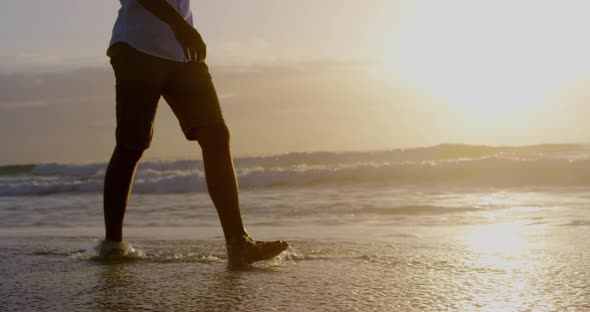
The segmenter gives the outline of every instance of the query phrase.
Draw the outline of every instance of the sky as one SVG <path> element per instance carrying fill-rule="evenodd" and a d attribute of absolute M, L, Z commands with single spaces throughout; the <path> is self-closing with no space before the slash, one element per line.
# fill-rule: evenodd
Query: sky
<path fill-rule="evenodd" d="M 586 36 L 590 25 L 590 3 L 586 0 L 495 0 L 491 1 L 455 0 L 315 0 L 282 1 L 278 0 L 202 0 L 192 2 L 196 26 L 208 44 L 208 60 L 232 137 L 232 149 L 236 156 L 317 151 L 379 150 L 451 143 L 490 145 L 518 145 L 552 143 L 589 143 L 590 43 Z M 41 1 L 4 0 L 0 4 L 0 145 L 0 164 L 39 162 L 74 162 L 107 161 L 114 145 L 114 78 L 105 53 L 119 5 L 118 1 L 63 0 Z M 161 102 L 156 122 L 154 141 L 145 156 L 155 159 L 200 158 L 197 144 L 185 140 L 173 115 L 165 102 Z"/>

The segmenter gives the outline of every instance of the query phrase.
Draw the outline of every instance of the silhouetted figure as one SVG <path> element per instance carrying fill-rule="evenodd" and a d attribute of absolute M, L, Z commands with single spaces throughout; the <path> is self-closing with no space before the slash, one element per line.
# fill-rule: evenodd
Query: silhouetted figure
<path fill-rule="evenodd" d="M 206 46 L 200 34 L 193 26 L 189 0 L 120 0 L 121 5 L 108 52 L 116 79 L 116 146 L 106 172 L 104 188 L 104 211 L 106 235 L 99 252 L 104 255 L 118 252 L 117 244 L 122 242 L 123 219 L 137 165 L 144 151 L 149 147 L 152 137 L 154 120 L 159 99 L 162 95 L 175 114 L 187 139 L 198 142 L 201 147 L 208 190 L 219 216 L 226 241 L 229 265 L 242 265 L 274 257 L 287 248 L 288 244 L 282 241 L 266 242 L 254 241 L 248 236 L 242 222 L 238 198 L 238 188 L 230 152 L 230 135 L 224 120 L 216 92 L 206 63 Z"/>

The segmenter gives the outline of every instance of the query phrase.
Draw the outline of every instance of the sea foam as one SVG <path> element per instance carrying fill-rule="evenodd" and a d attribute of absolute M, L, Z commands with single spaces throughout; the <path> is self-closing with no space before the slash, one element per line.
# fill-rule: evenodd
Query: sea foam
<path fill-rule="evenodd" d="M 549 145 L 521 147 L 499 147 L 447 145 L 429 148 L 372 152 L 328 153 L 298 153 L 261 157 L 240 158 L 236 160 L 236 171 L 241 189 L 260 189 L 276 187 L 305 187 L 321 185 L 362 184 L 453 186 L 478 187 L 512 187 L 545 186 L 565 187 L 590 185 L 590 147 L 583 145 Z M 106 163 L 74 164 L 49 163 L 26 167 L 5 166 L 0 168 L 0 196 L 16 196 L 64 193 L 96 193 L 102 191 Z M 180 160 L 176 161 L 144 161 L 139 166 L 133 188 L 136 193 L 157 194 L 203 192 L 207 190 L 202 162 L 195 160 Z"/>

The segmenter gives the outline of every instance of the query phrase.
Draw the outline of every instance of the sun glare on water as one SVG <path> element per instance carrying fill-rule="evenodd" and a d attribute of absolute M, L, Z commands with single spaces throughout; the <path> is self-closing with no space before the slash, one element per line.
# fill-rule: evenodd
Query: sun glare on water
<path fill-rule="evenodd" d="M 489 225 L 478 229 L 466 237 L 466 240 L 474 251 L 482 254 L 481 261 L 491 265 L 502 266 L 508 263 L 505 258 L 514 258 L 527 253 L 530 246 L 529 242 L 525 236 L 525 225 L 518 222 L 507 222 Z"/>
<path fill-rule="evenodd" d="M 546 231 L 545 225 L 534 224 L 531 220 L 531 213 L 537 211 L 535 207 L 520 206 L 520 202 L 539 199 L 530 194 L 496 193 L 481 197 L 478 205 L 485 207 L 481 212 L 481 222 L 476 225 L 465 227 L 457 237 L 465 252 L 464 267 L 468 268 L 465 275 L 456 275 L 457 283 L 470 285 L 465 291 L 471 303 L 485 308 L 480 311 L 513 311 L 528 310 L 531 304 L 535 304 L 539 307 L 544 306 L 548 310 L 552 310 L 551 302 L 547 293 L 537 288 L 539 273 L 545 271 L 551 264 L 551 259 L 547 259 L 544 254 Z"/>
<path fill-rule="evenodd" d="M 532 286 L 540 265 L 533 249 L 537 247 L 537 243 L 530 241 L 530 237 L 527 232 L 527 225 L 522 222 L 513 221 L 493 224 L 476 228 L 464 237 L 470 257 L 469 263 L 477 269 L 472 278 L 472 288 L 468 291 L 474 302 L 486 307 L 483 311 L 518 311 L 531 302 L 543 302 L 542 294 L 532 291 Z"/>

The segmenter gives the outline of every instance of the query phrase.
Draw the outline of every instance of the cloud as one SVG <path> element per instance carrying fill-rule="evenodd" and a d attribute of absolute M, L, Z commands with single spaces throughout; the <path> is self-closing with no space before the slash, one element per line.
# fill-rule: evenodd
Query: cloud
<path fill-rule="evenodd" d="M 234 97 L 236 96 L 232 93 L 223 93 L 219 95 L 219 99 L 224 100 L 226 100 Z"/>
<path fill-rule="evenodd" d="M 89 67 L 72 70 L 48 71 L 40 73 L 29 72 L 25 73 L 0 73 L 0 107 L 9 108 L 43 106 L 49 102 L 70 101 L 93 97 L 109 96 L 113 94 L 115 82 L 112 70 L 106 67 Z M 306 77 L 311 79 L 321 77 L 344 75 L 349 77 L 367 72 L 371 64 L 362 62 L 313 61 L 301 63 L 256 64 L 229 66 L 212 66 L 212 71 L 216 84 L 222 86 L 238 83 L 245 85 L 251 85 L 253 81 L 269 83 L 276 79 L 296 79 Z M 231 88 L 221 88 L 220 98 L 229 98 L 235 95 Z"/>
<path fill-rule="evenodd" d="M 104 49 L 87 49 L 90 51 L 79 51 L 79 45 L 73 48 L 62 48 L 68 51 L 49 51 L 52 49 L 39 49 L 43 52 L 36 51 L 24 52 L 26 51 L 14 52 L 6 52 L 0 55 L 0 71 L 4 72 L 19 73 L 27 72 L 31 74 L 35 73 L 51 71 L 71 71 L 83 67 L 94 67 L 106 65 L 109 59 L 105 57 Z"/>
<path fill-rule="evenodd" d="M 257 63 L 267 61 L 271 59 L 276 59 L 277 53 L 273 51 L 273 47 L 269 40 L 258 38 L 245 39 L 247 40 L 233 41 L 228 40 L 220 41 L 215 41 L 208 42 L 210 53 L 209 62 L 212 64 L 222 64 L 227 63 L 232 64 L 242 64 Z"/>
<path fill-rule="evenodd" d="M 83 98 L 97 96 L 102 96 L 111 94 L 114 86 L 114 80 L 112 72 L 105 68 L 86 68 L 70 71 L 38 73 L 22 73 L 0 74 L 0 107 L 19 107 L 28 106 L 32 103 L 65 101 L 74 98 Z"/>
<path fill-rule="evenodd" d="M 14 57 L 15 62 L 20 64 L 24 64 L 45 65 L 53 65 L 62 64 L 66 60 L 66 56 L 62 54 L 52 53 L 47 53 L 25 52 L 18 52 Z"/>
<path fill-rule="evenodd" d="M 0 103 L 0 110 L 10 110 L 17 109 L 36 108 L 46 106 L 49 104 L 47 101 L 39 100 L 31 100 L 33 101 L 13 102 L 8 102 Z"/>
<path fill-rule="evenodd" d="M 393 136 L 405 136 L 402 130 L 391 135 L 389 129 L 393 123 L 397 129 L 419 122 L 412 119 L 416 106 L 408 110 L 408 105 L 415 103 L 401 91 L 385 84 L 380 78 L 371 75 L 369 63 L 355 62 L 317 62 L 230 66 L 211 66 L 212 75 L 219 93 L 225 117 L 231 129 L 234 144 L 233 149 L 237 154 L 251 154 L 319 150 L 365 149 L 386 146 Z M 88 161 L 106 159 L 114 144 L 115 108 L 115 82 L 111 68 L 104 67 L 39 73 L 0 74 L 0 123 L 3 127 L 0 133 L 0 141 L 13 148 L 0 154 L 0 163 L 31 161 Z M 185 157 L 194 153 L 194 146 L 187 143 L 179 130 L 178 121 L 163 102 L 158 111 L 154 141 L 147 157 Z"/>
<path fill-rule="evenodd" d="M 111 69 L 106 67 L 92 67 L 63 71 L 53 71 L 38 73 L 0 73 L 0 110 L 34 110 L 49 106 L 53 108 L 91 101 L 113 102 L 114 96 L 114 76 Z M 282 64 L 252 65 L 228 66 L 212 66 L 212 72 L 222 100 L 237 100 L 260 95 L 259 89 L 265 89 L 265 93 L 269 95 L 275 92 L 270 89 L 280 88 L 281 92 L 286 92 L 284 82 L 308 79 L 313 80 L 318 80 L 324 84 L 331 79 L 341 79 L 345 77 L 352 77 L 366 71 L 370 64 L 355 62 L 317 62 Z"/>

